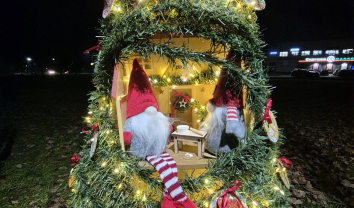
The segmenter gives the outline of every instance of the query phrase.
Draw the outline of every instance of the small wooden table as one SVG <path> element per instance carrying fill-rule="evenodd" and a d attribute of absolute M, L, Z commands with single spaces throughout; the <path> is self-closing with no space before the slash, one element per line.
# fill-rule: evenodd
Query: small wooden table
<path fill-rule="evenodd" d="M 207 134 L 208 133 L 204 132 L 203 131 L 204 135 L 200 135 L 188 130 L 187 133 L 183 134 L 181 134 L 176 131 L 174 131 L 171 135 L 173 136 L 174 140 L 174 152 L 177 153 L 178 153 L 180 148 L 181 150 L 183 146 L 183 141 L 190 142 L 198 143 L 198 157 L 201 158 L 203 154 L 205 147 L 205 138 Z M 178 145 L 181 144 L 181 146 Z"/>

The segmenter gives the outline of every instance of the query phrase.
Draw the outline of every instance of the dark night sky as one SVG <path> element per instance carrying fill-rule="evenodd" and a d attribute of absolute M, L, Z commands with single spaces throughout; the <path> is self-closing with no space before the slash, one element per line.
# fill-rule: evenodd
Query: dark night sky
<path fill-rule="evenodd" d="M 99 22 L 103 7 L 103 0 L 63 0 L 59 1 L 37 0 L 35 1 L 14 0 L 3 2 L 0 11 L 2 23 L 0 33 L 2 49 L 0 53 L 0 61 L 12 64 L 24 61 L 25 57 L 29 56 L 38 61 L 48 60 L 54 57 L 58 60 L 75 61 L 82 58 L 82 52 L 88 48 L 97 44 L 97 40 L 95 37 L 99 32 L 95 29 L 99 26 Z M 258 20 L 263 31 L 265 41 L 271 45 L 283 41 L 319 40 L 345 38 L 352 38 L 354 29 L 354 0 L 266 0 L 266 9 L 258 12 Z"/>

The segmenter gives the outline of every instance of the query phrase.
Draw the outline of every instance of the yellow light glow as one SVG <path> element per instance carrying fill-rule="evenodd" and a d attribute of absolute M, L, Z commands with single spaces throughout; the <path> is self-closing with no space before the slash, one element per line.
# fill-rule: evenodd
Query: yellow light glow
<path fill-rule="evenodd" d="M 103 98 L 104 102 L 106 98 L 104 96 Z"/>
<path fill-rule="evenodd" d="M 114 8 L 116 10 L 114 11 L 120 12 L 121 10 L 122 9 L 118 6 Z"/>
<path fill-rule="evenodd" d="M 276 168 L 276 172 L 279 172 L 279 168 Z"/>
<path fill-rule="evenodd" d="M 117 167 L 115 170 L 114 168 L 114 173 L 118 173 L 119 171 L 119 169 Z"/>
<path fill-rule="evenodd" d="M 284 166 L 282 169 L 283 172 L 287 170 L 286 169 Z"/>
<path fill-rule="evenodd" d="M 238 8 L 241 8 L 241 4 L 239 2 L 237 5 Z"/>
<path fill-rule="evenodd" d="M 191 98 L 191 102 L 194 102 L 196 100 L 193 98 Z"/>
<path fill-rule="evenodd" d="M 220 75 L 220 71 L 216 71 L 215 73 L 218 77 Z"/>
<path fill-rule="evenodd" d="M 122 184 L 119 184 L 118 189 L 122 188 Z"/>
<path fill-rule="evenodd" d="M 201 106 L 202 109 L 205 109 L 205 106 Z"/>
<path fill-rule="evenodd" d="M 166 79 L 168 80 L 166 81 L 171 82 L 171 79 L 169 78 Z"/>
<path fill-rule="evenodd" d="M 280 192 L 283 196 L 285 193 L 281 190 L 280 191 Z"/>
<path fill-rule="evenodd" d="M 94 140 L 94 138 L 91 138 L 90 141 L 93 142 Z"/>
<path fill-rule="evenodd" d="M 101 108 L 100 106 L 100 110 L 103 110 L 102 106 Z"/>
<path fill-rule="evenodd" d="M 166 78 L 166 75 L 163 75 L 164 78 Z"/>
<path fill-rule="evenodd" d="M 205 182 L 207 184 L 210 182 L 206 179 Z"/>
<path fill-rule="evenodd" d="M 107 162 L 102 162 L 101 167 L 105 167 L 107 164 Z"/>
<path fill-rule="evenodd" d="M 184 82 L 188 81 L 186 80 L 188 79 L 183 79 Z"/>
<path fill-rule="evenodd" d="M 248 19 L 252 19 L 252 16 L 250 15 L 248 15 Z"/>
<path fill-rule="evenodd" d="M 274 188 L 275 190 L 279 190 L 279 187 L 275 186 Z"/>
<path fill-rule="evenodd" d="M 108 130 L 107 129 L 106 134 L 109 134 L 111 132 Z"/>
<path fill-rule="evenodd" d="M 206 201 L 204 205 L 206 206 L 204 207 L 209 207 L 209 203 L 207 202 Z"/>
<path fill-rule="evenodd" d="M 256 1 L 252 1 L 251 4 L 251 5 L 255 5 L 256 3 Z"/>
<path fill-rule="evenodd" d="M 254 201 L 251 203 L 255 206 L 259 205 L 257 203 L 257 202 Z"/>
<path fill-rule="evenodd" d="M 71 189 L 72 192 L 75 193 L 76 193 L 76 190 L 75 189 Z"/>
<path fill-rule="evenodd" d="M 197 123 L 200 123 L 201 121 L 202 120 L 197 120 Z"/>
<path fill-rule="evenodd" d="M 171 87 L 174 89 L 177 87 L 175 86 Z"/>
<path fill-rule="evenodd" d="M 198 110 L 198 108 L 193 109 L 197 112 Z"/>
<path fill-rule="evenodd" d="M 141 193 L 139 189 L 137 192 L 137 196 L 138 195 Z"/>
<path fill-rule="evenodd" d="M 190 77 L 194 77 L 194 75 L 192 74 L 190 74 Z"/>
<path fill-rule="evenodd" d="M 271 161 L 274 163 L 275 163 L 277 159 L 275 158 Z"/>
<path fill-rule="evenodd" d="M 157 83 L 159 81 L 156 79 L 155 78 L 154 83 Z"/>
<path fill-rule="evenodd" d="M 263 203 L 266 207 L 270 207 L 268 206 L 270 205 L 268 201 L 266 201 Z"/>
<path fill-rule="evenodd" d="M 91 118 L 90 117 L 86 117 L 86 120 L 90 120 Z"/>
<path fill-rule="evenodd" d="M 90 111 L 89 110 L 88 114 L 92 114 L 94 112 Z"/>
<path fill-rule="evenodd" d="M 144 193 L 143 200 L 144 201 L 146 201 L 146 197 Z"/>

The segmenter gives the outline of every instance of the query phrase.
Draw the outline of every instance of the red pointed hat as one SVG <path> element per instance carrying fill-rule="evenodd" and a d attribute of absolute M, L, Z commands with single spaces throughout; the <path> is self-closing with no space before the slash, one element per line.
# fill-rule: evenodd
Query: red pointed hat
<path fill-rule="evenodd" d="M 232 92 L 231 89 L 235 87 L 234 83 L 227 82 L 228 80 L 226 69 L 222 69 L 219 76 L 218 81 L 213 94 L 213 98 L 209 100 L 210 103 L 218 107 L 225 106 L 233 106 L 238 108 L 242 108 L 243 106 L 243 95 L 242 88 L 239 89 L 238 92 Z M 228 60 L 232 60 L 233 56 L 230 51 L 226 58 Z M 236 61 L 232 62 L 236 64 L 240 67 L 240 62 Z"/>
<path fill-rule="evenodd" d="M 141 67 L 137 59 L 134 59 L 133 64 L 133 68 L 130 76 L 130 80 L 128 89 L 127 108 L 127 119 L 140 113 L 144 112 L 146 108 L 152 106 L 156 108 L 160 112 L 157 101 L 153 93 L 152 87 L 148 77 L 144 71 Z"/>

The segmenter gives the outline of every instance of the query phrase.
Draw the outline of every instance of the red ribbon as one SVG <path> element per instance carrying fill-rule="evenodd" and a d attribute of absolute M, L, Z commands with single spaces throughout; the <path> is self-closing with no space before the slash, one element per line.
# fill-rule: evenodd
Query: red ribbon
<path fill-rule="evenodd" d="M 89 53 L 91 51 L 97 49 L 95 50 L 99 51 L 101 47 L 101 43 L 102 42 L 98 41 L 98 45 L 92 47 L 84 51 L 83 54 Z"/>
<path fill-rule="evenodd" d="M 272 121 L 269 114 L 269 109 L 272 105 L 272 100 L 270 99 L 267 100 L 267 104 L 266 106 L 264 115 L 260 121 L 262 121 L 266 120 L 268 123 L 269 124 L 273 123 L 272 122 Z"/>
<path fill-rule="evenodd" d="M 241 185 L 239 181 L 235 181 L 230 184 L 236 184 L 235 186 L 227 189 L 223 194 L 218 197 L 219 198 L 217 199 L 222 198 L 222 203 L 220 208 L 225 208 L 227 205 L 228 201 L 227 194 L 229 194 L 235 197 L 238 201 L 242 207 L 243 208 L 244 208 L 244 207 L 241 201 L 238 196 L 233 192 L 236 191 L 240 186 Z"/>
<path fill-rule="evenodd" d="M 289 160 L 285 158 L 278 158 L 278 161 L 280 161 L 284 167 L 288 168 L 292 168 L 293 166 L 292 162 Z"/>
<path fill-rule="evenodd" d="M 172 118 L 174 115 L 175 106 L 177 103 L 178 102 L 183 98 L 187 103 L 190 103 L 191 101 L 189 97 L 185 95 L 183 95 L 177 91 L 173 91 L 173 93 L 172 91 L 173 95 L 177 96 L 172 104 L 171 115 Z"/>
<path fill-rule="evenodd" d="M 95 126 L 90 127 L 86 126 L 82 128 L 82 133 L 86 134 L 90 134 L 90 132 L 86 131 L 85 132 L 85 128 L 91 128 L 92 129 L 92 133 L 91 131 L 92 135 L 94 133 L 97 128 L 98 130 L 98 124 L 93 125 Z"/>
<path fill-rule="evenodd" d="M 70 165 L 73 167 L 78 163 L 79 159 L 81 156 L 79 153 L 77 156 L 75 156 L 71 157 L 72 164 Z"/>

